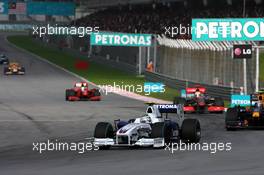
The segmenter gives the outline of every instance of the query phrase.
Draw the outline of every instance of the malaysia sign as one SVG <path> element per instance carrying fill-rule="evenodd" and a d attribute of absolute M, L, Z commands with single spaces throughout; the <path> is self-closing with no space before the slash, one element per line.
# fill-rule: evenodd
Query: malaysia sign
<path fill-rule="evenodd" d="M 67 16 L 71 16 L 75 15 L 75 4 L 72 2 L 46 2 L 28 1 L 22 2 L 18 0 L 11 0 L 13 1 L 5 0 L 0 0 L 0 14 L 6 14 L 4 15 L 10 14 L 14 14 L 33 15 L 54 15 Z"/>

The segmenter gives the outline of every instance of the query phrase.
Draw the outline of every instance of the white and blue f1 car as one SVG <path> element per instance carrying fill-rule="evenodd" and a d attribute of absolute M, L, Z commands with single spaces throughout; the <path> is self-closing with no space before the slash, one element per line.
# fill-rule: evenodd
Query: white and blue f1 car
<path fill-rule="evenodd" d="M 181 139 L 182 141 L 192 143 L 196 143 L 200 141 L 201 135 L 201 130 L 199 121 L 196 119 L 185 119 L 184 116 L 183 106 L 180 104 L 157 104 L 149 103 L 145 115 L 141 117 L 127 121 L 116 120 L 114 128 L 111 123 L 105 122 L 100 122 L 96 125 L 94 133 L 94 144 L 98 146 L 101 149 L 108 149 L 112 146 L 132 146 L 153 147 L 157 148 L 159 147 L 163 147 L 167 144 L 177 142 Z"/>

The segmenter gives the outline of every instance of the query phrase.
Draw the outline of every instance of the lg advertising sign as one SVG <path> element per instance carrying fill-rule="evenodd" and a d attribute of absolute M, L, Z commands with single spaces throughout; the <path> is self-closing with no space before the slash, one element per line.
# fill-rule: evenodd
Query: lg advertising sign
<path fill-rule="evenodd" d="M 236 59 L 246 59 L 244 58 L 248 59 L 252 58 L 252 45 L 234 45 L 233 48 L 233 58 Z"/>

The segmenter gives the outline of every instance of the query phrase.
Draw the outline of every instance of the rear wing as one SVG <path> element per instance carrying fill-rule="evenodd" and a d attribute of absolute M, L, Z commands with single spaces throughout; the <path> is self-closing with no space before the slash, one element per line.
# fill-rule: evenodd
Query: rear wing
<path fill-rule="evenodd" d="M 205 94 L 206 90 L 206 88 L 202 87 L 194 87 L 190 88 L 186 88 L 186 94 L 193 94 L 198 90 L 203 94 Z"/>
<path fill-rule="evenodd" d="M 164 113 L 177 113 L 179 108 L 179 106 L 175 104 L 160 104 L 158 105 L 154 105 L 158 110 L 161 114 Z"/>

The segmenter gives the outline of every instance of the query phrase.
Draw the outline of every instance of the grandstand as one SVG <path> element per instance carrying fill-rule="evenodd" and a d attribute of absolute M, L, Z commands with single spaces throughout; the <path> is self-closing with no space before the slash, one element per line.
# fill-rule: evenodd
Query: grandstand
<path fill-rule="evenodd" d="M 118 32 L 139 33 L 145 33 L 160 34 L 165 32 L 164 27 L 167 26 L 178 26 L 181 24 L 185 27 L 190 27 L 192 17 L 193 18 L 219 18 L 223 17 L 227 18 L 232 17 L 243 17 L 243 5 L 242 1 L 232 0 L 234 1 L 213 1 L 215 0 L 185 1 L 184 0 L 180 1 L 163 3 L 151 4 L 153 3 L 147 4 L 134 5 L 130 4 L 113 6 L 107 8 L 99 9 L 95 12 L 83 18 L 77 20 L 76 25 L 85 25 L 89 26 L 98 25 L 103 30 Z M 263 2 L 251 0 L 247 2 L 247 7 L 245 13 L 245 17 L 261 17 L 264 15 Z M 174 38 L 181 38 L 186 39 L 190 38 L 190 35 L 179 35 Z M 229 5 L 228 2 L 233 2 Z"/>
<path fill-rule="evenodd" d="M 212 85 L 236 88 L 238 89 L 244 85 L 243 78 L 243 61 L 234 61 L 231 56 L 231 49 L 233 44 L 242 44 L 246 42 L 229 42 L 225 41 L 221 42 L 197 42 L 191 41 L 191 33 L 179 34 L 173 36 L 166 34 L 165 27 L 170 27 L 182 25 L 187 28 L 190 27 L 192 18 L 228 18 L 251 17 L 264 17 L 263 0 L 224 0 L 220 1 L 210 0 L 137 0 L 97 0 L 75 1 L 77 4 L 75 19 L 71 21 L 71 25 L 82 26 L 99 27 L 101 31 L 106 31 L 128 33 L 142 33 L 153 34 L 154 38 L 153 46 L 147 48 L 119 47 L 91 46 L 88 44 L 89 36 L 82 38 L 71 36 L 64 37 L 60 36 L 53 36 L 47 40 L 57 44 L 65 43 L 66 49 L 71 49 L 77 51 L 81 51 L 81 54 L 89 55 L 97 61 L 121 69 L 135 73 L 143 73 L 148 62 L 153 59 L 154 65 L 154 73 L 165 79 L 181 80 L 188 82 L 194 82 Z M 253 53 L 253 59 L 247 61 L 248 90 L 253 92 L 255 81 L 255 53 Z M 260 44 L 257 42 L 247 42 L 255 46 Z"/>

